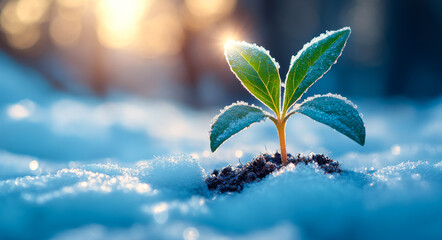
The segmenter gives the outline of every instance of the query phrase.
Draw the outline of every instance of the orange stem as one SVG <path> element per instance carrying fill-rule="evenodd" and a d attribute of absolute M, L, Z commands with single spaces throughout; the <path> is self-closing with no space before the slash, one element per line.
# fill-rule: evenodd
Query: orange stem
<path fill-rule="evenodd" d="M 275 123 L 275 124 L 277 128 L 279 139 L 280 144 L 280 148 L 281 152 L 280 151 L 282 163 L 284 166 L 287 165 L 288 161 L 287 160 L 286 143 L 285 138 L 285 127 L 286 121 L 285 121 L 282 119 L 278 119 Z"/>

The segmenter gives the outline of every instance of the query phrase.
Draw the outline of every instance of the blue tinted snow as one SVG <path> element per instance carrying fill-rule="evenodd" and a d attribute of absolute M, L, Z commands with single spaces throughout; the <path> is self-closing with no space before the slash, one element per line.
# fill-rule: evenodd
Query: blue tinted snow
<path fill-rule="evenodd" d="M 204 177 L 214 169 L 230 164 L 245 163 L 258 153 L 279 149 L 274 124 L 269 121 L 252 126 L 245 134 L 239 134 L 226 143 L 214 154 L 210 153 L 208 137 L 210 120 L 219 109 L 202 112 L 191 110 L 174 103 L 150 101 L 128 97 L 105 101 L 89 98 L 72 96 L 55 91 L 31 74 L 33 87 L 25 90 L 20 87 L 28 84 L 27 76 L 17 77 L 15 84 L 0 79 L 0 90 L 8 93 L 0 96 L 0 239 L 399 239 L 441 239 L 442 207 L 442 98 L 425 103 L 352 99 L 364 114 L 367 136 L 365 147 L 361 147 L 344 136 L 302 115 L 294 115 L 287 124 L 287 147 L 289 152 L 308 154 L 312 152 L 324 153 L 340 162 L 345 171 L 338 175 L 326 175 L 314 166 L 289 166 L 258 183 L 250 185 L 240 194 L 215 195 L 208 192 L 204 184 Z M 19 70 L 15 74 L 25 74 Z"/>

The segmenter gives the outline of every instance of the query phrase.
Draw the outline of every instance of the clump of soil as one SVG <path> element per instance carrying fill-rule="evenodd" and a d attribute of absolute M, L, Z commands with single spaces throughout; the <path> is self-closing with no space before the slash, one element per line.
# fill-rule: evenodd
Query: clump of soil
<path fill-rule="evenodd" d="M 260 181 L 268 175 L 277 170 L 283 167 L 280 153 L 276 152 L 275 154 L 264 153 L 256 157 L 250 162 L 249 162 L 244 165 L 239 165 L 235 167 L 229 166 L 225 167 L 220 170 L 214 170 L 211 175 L 208 176 L 205 181 L 209 190 L 220 193 L 231 192 L 241 192 L 246 184 Z M 306 157 L 299 154 L 295 157 L 290 154 L 287 154 L 288 162 L 296 165 L 301 163 L 308 164 L 317 164 L 326 174 L 335 173 L 339 173 L 342 171 L 340 167 L 339 163 L 322 154 L 311 154 Z"/>

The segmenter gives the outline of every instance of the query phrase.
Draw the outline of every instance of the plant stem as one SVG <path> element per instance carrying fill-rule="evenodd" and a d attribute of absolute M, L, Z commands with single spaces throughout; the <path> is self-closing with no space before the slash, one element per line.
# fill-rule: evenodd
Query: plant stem
<path fill-rule="evenodd" d="M 288 162 L 287 159 L 286 145 L 285 138 L 285 127 L 286 121 L 283 119 L 278 119 L 275 123 L 278 133 L 280 145 L 282 165 L 286 166 Z"/>
<path fill-rule="evenodd" d="M 287 160 L 286 144 L 285 139 L 285 125 L 288 118 L 285 115 L 285 114 L 281 117 L 280 115 L 278 118 L 270 117 L 268 118 L 273 121 L 277 129 L 278 135 L 279 136 L 280 148 L 281 152 L 280 152 L 282 164 L 283 166 L 287 165 L 288 161 Z"/>

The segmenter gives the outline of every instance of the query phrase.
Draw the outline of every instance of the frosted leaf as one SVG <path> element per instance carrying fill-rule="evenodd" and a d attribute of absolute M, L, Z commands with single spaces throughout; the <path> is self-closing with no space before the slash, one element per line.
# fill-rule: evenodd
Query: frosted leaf
<path fill-rule="evenodd" d="M 224 108 L 219 115 L 215 116 L 212 122 L 210 134 L 210 146 L 213 153 L 221 144 L 234 135 L 244 129 L 248 127 L 255 122 L 259 122 L 266 119 L 270 114 L 265 112 L 260 108 L 243 102 L 238 102 Z"/>
<path fill-rule="evenodd" d="M 351 31 L 349 27 L 346 27 L 336 31 L 329 31 L 315 38 L 304 46 L 297 54 L 296 56 L 292 56 L 291 63 L 286 78 L 285 84 L 283 112 L 286 112 L 302 95 L 314 83 L 326 73 L 337 60 L 341 54 Z"/>
<path fill-rule="evenodd" d="M 254 44 L 243 42 L 231 42 L 225 46 L 225 53 L 226 59 L 229 64 L 231 69 L 247 90 L 253 95 L 276 113 L 279 113 L 280 109 L 280 86 L 281 82 L 278 69 L 279 65 L 270 55 L 269 51 Z"/>
<path fill-rule="evenodd" d="M 293 111 L 301 113 L 317 121 L 327 125 L 347 136 L 358 143 L 363 146 L 365 143 L 365 127 L 361 117 L 356 109 L 356 105 L 355 105 L 345 98 L 336 94 L 329 94 L 325 95 L 318 95 L 309 98 L 299 105 L 296 105 Z"/>

